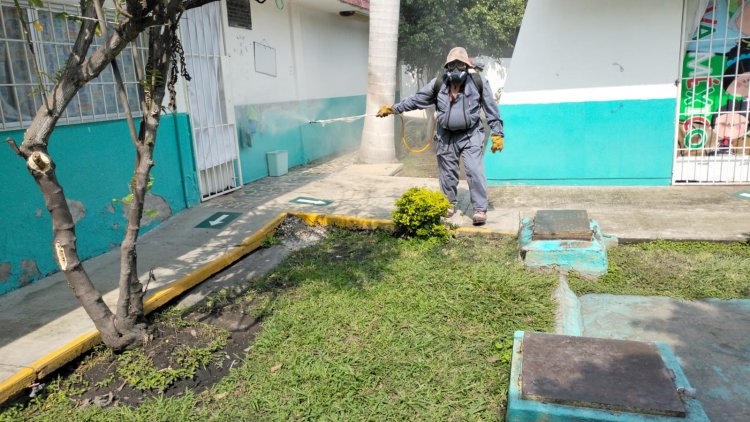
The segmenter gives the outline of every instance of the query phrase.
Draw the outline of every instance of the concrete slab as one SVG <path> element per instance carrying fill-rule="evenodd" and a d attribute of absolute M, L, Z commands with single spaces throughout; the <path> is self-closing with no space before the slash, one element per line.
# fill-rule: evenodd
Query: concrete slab
<path fill-rule="evenodd" d="M 590 218 L 598 221 L 606 235 L 614 235 L 622 240 L 669 239 L 744 241 L 750 238 L 750 231 L 744 219 L 737 216 L 750 214 L 750 201 L 739 199 L 732 194 L 739 190 L 737 186 L 672 186 L 650 187 L 620 186 L 492 186 L 487 190 L 491 205 L 487 223 L 512 217 L 517 224 L 519 217 L 531 217 L 539 209 L 586 209 Z M 502 224 L 507 227 L 510 221 L 506 221 Z"/>
<path fill-rule="evenodd" d="M 526 332 L 523 341 L 523 354 L 521 398 L 531 400 L 638 413 L 684 417 L 686 410 L 656 346 L 652 343 Z"/>
<path fill-rule="evenodd" d="M 708 418 L 697 400 L 687 395 L 682 396 L 687 410 L 684 417 L 678 417 L 635 413 L 585 407 L 524 399 L 521 395 L 522 384 L 526 381 L 521 377 L 526 353 L 524 339 L 526 333 L 522 331 L 517 331 L 514 336 L 513 348 L 506 420 L 516 422 L 535 422 L 539 421 L 554 422 L 605 422 L 707 422 Z M 674 374 L 675 385 L 682 391 L 691 391 L 691 387 L 669 347 L 663 343 L 656 343 L 657 347 L 664 363 L 670 372 Z M 609 389 L 616 388 L 614 384 Z"/>
<path fill-rule="evenodd" d="M 745 421 L 750 413 L 750 300 L 722 300 L 684 301 L 661 297 L 650 297 L 599 295 L 586 295 L 580 298 L 584 336 L 647 341 L 661 341 L 670 346 L 697 392 L 697 397 L 712 421 Z"/>
<path fill-rule="evenodd" d="M 538 210 L 533 221 L 533 227 L 532 240 L 577 240 L 590 241 L 592 238 L 592 232 L 587 212 L 584 210 Z"/>

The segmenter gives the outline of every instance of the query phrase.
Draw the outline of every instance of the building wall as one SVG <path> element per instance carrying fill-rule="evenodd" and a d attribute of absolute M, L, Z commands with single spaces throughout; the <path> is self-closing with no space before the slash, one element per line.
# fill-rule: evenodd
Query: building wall
<path fill-rule="evenodd" d="M 652 1 L 648 0 L 619 1 L 615 0 L 529 0 L 513 57 L 513 67 L 508 76 L 500 103 L 501 116 L 505 119 L 506 148 L 499 154 L 486 154 L 485 163 L 490 184 L 519 183 L 543 184 L 620 185 L 663 185 L 671 182 L 677 99 L 683 10 L 683 0 Z"/>
<path fill-rule="evenodd" d="M 253 29 L 228 28 L 225 35 L 227 57 L 229 94 L 237 125 L 244 183 L 268 176 L 266 153 L 278 150 L 287 150 L 290 168 L 319 158 L 354 150 L 359 146 L 363 121 L 339 122 L 326 125 L 310 124 L 310 121 L 364 114 L 367 83 L 367 66 L 368 22 L 359 15 L 344 17 L 326 7 L 316 8 L 304 3 L 290 2 L 281 9 L 272 2 L 261 4 L 252 3 Z M 276 50 L 276 76 L 257 72 L 253 44 L 260 43 Z"/>
<path fill-rule="evenodd" d="M 127 222 L 124 205 L 114 200 L 123 198 L 129 193 L 128 186 L 134 167 L 135 151 L 124 119 L 98 123 L 58 126 L 49 140 L 49 151 L 56 164 L 58 178 L 63 187 L 76 224 L 78 252 L 82 259 L 90 258 L 117 247 L 122 240 Z M 0 294 L 16 289 L 58 270 L 51 248 L 52 226 L 41 192 L 27 170 L 24 162 L 8 148 L 0 148 L 0 177 L 4 182 L 0 184 L 0 194 L 5 200 L 5 206 L 0 209 Z M 199 202 L 194 170 L 192 166 L 189 123 L 186 114 L 166 115 L 161 118 L 154 158 L 156 165 L 152 170 L 153 186 L 146 202 L 146 209 L 156 211 L 157 215 L 144 217 L 142 233 L 147 232 L 172 215 Z M 7 131 L 0 134 L 3 139 L 10 137 L 20 143 L 23 131 Z"/>

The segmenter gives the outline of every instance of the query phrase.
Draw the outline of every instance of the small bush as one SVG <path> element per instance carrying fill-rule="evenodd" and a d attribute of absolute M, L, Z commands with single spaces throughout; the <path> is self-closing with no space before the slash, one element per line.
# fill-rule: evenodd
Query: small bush
<path fill-rule="evenodd" d="M 396 210 L 392 214 L 397 234 L 404 237 L 433 238 L 445 239 L 450 236 L 449 228 L 441 219 L 446 213 L 451 204 L 442 193 L 423 188 L 410 188 L 396 203 Z"/>

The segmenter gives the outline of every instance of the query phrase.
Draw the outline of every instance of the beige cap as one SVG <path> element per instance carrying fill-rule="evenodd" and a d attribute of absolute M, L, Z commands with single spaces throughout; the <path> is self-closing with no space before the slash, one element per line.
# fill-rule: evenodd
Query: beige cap
<path fill-rule="evenodd" d="M 450 50 L 445 63 L 444 66 L 453 61 L 457 60 L 462 62 L 470 66 L 471 64 L 467 51 L 462 47 L 455 47 Z"/>

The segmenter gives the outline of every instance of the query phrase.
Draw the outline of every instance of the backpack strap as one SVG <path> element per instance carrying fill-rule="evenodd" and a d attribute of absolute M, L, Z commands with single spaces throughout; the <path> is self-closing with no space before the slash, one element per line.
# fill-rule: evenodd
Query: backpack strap
<path fill-rule="evenodd" d="M 480 99 L 484 98 L 483 97 L 483 82 L 480 74 L 479 71 L 475 70 L 474 68 L 470 68 L 468 71 L 474 82 L 474 83 L 478 90 L 480 95 Z"/>

